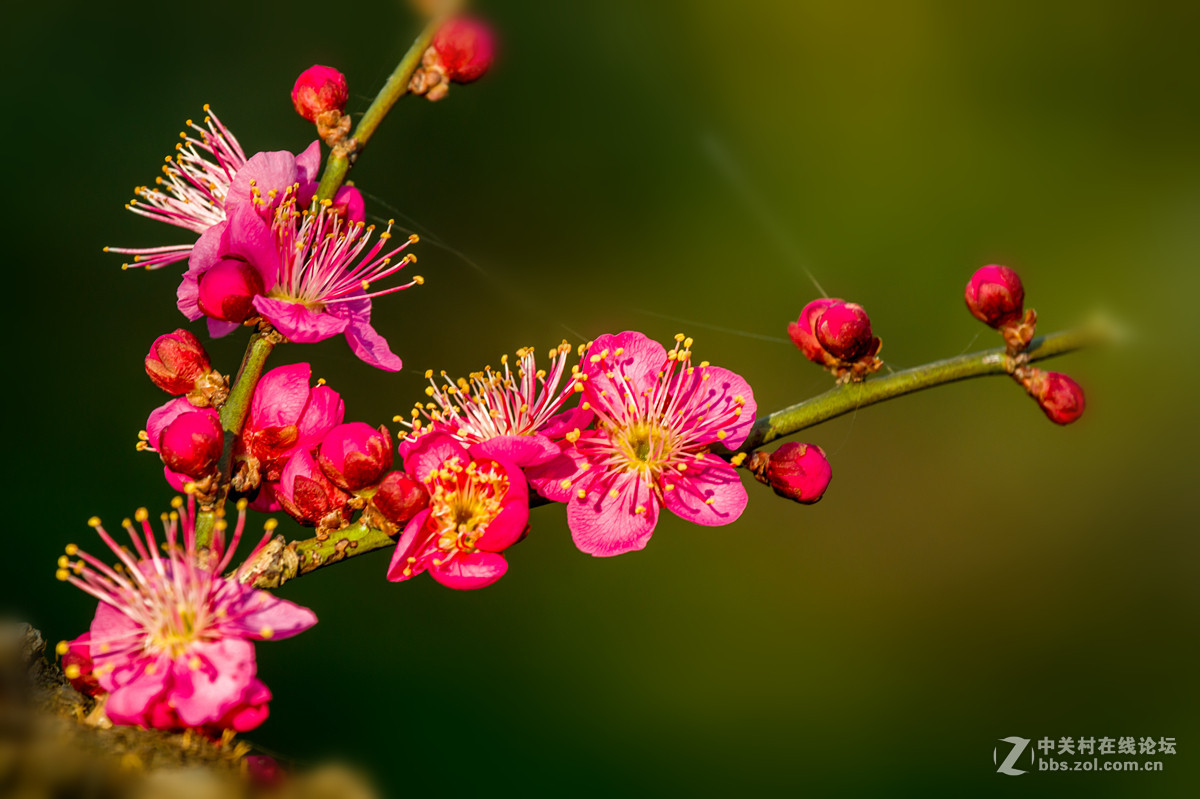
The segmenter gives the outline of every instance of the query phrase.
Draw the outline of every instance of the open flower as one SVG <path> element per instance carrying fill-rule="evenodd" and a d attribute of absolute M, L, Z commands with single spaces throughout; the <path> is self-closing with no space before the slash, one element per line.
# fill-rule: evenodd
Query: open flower
<path fill-rule="evenodd" d="M 174 158 L 168 157 L 154 188 L 142 186 L 134 190 L 141 200 L 134 199 L 125 207 L 137 214 L 200 234 L 226 219 L 225 204 L 235 174 L 248 160 L 238 141 L 206 104 L 204 128 L 189 120 L 185 123 L 194 133 L 186 131 L 181 134 L 183 141 L 176 145 L 177 154 Z M 183 244 L 148 248 L 127 248 L 107 247 L 106 251 L 134 255 L 132 265 L 155 269 L 189 258 L 193 244 Z"/>
<path fill-rule="evenodd" d="M 548 371 L 537 369 L 533 348 L 519 350 L 515 373 L 510 369 L 507 355 L 501 359 L 502 369 L 494 372 L 490 366 L 466 379 L 452 381 L 442 372 L 443 386 L 433 379 L 432 371 L 425 373 L 432 386 L 425 390 L 435 406 L 419 404 L 412 411 L 412 423 L 395 418 L 412 429 L 402 449 L 426 433 L 437 431 L 449 433 L 468 448 L 472 457 L 491 457 L 525 467 L 542 464 L 557 456 L 560 450 L 555 441 L 577 428 L 586 427 L 592 421 L 592 412 L 581 409 L 561 410 L 569 398 L 582 389 L 578 366 L 573 366 L 564 385 L 563 380 L 572 347 L 565 341 L 549 353 L 550 367 Z"/>
<path fill-rule="evenodd" d="M 109 693 L 104 711 L 113 722 L 162 729 L 202 728 L 208 731 L 253 729 L 265 719 L 270 692 L 256 676 L 254 641 L 293 636 L 316 623 L 313 611 L 220 576 L 231 560 L 244 526 L 244 503 L 239 504 L 239 519 L 228 543 L 224 518 L 217 521 L 211 556 L 203 560 L 198 556 L 194 527 L 194 501 L 175 500 L 173 513 L 163 515 L 166 545 L 162 555 L 144 508 L 123 523 L 133 548 L 121 547 L 94 517 L 89 523 L 121 562 L 115 569 L 71 544 L 59 562 L 58 578 L 72 583 L 100 601 L 87 640 L 94 675 L 101 689 Z"/>
<path fill-rule="evenodd" d="M 690 362 L 692 340 L 677 335 L 675 348 L 670 352 L 640 333 L 629 331 L 600 337 L 589 346 L 583 369 L 586 378 L 582 406 L 596 412 L 596 430 L 569 433 L 561 457 L 530 471 L 530 482 L 547 498 L 568 503 L 567 520 L 577 547 L 592 555 L 609 556 L 643 548 L 650 539 L 662 506 L 688 521 L 706 525 L 724 525 L 738 519 L 748 499 L 735 469 L 710 449 L 714 444 L 736 449 L 752 427 L 756 408 L 750 386 L 737 373 L 702 362 L 694 367 Z"/>
<path fill-rule="evenodd" d="M 501 552 L 521 538 L 528 523 L 528 488 L 520 469 L 509 463 L 487 458 L 473 458 L 459 442 L 445 433 L 433 433 L 422 437 L 403 459 L 406 471 L 424 484 L 429 494 L 428 506 L 409 521 L 398 543 L 387 574 L 390 581 L 403 581 L 427 571 L 441 584 L 458 589 L 484 588 L 504 575 L 508 564 Z"/>

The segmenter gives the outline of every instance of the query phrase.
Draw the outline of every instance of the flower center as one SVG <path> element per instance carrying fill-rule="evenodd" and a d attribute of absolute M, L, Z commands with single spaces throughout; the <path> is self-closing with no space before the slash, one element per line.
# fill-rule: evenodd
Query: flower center
<path fill-rule="evenodd" d="M 457 458 L 451 458 L 429 477 L 431 521 L 434 526 L 438 548 L 445 552 L 473 552 L 479 539 L 486 531 L 490 523 L 503 509 L 502 501 L 509 488 L 507 473 L 493 461 L 472 461 L 463 467 Z"/>
<path fill-rule="evenodd" d="M 667 466 L 676 448 L 677 436 L 673 430 L 653 421 L 640 421 L 623 428 L 619 427 L 611 430 L 613 443 L 616 447 L 617 454 L 627 470 L 639 469 L 658 473 Z"/>
<path fill-rule="evenodd" d="M 192 608 L 181 608 L 177 612 L 166 614 L 149 636 L 149 648 L 155 651 L 167 653 L 170 658 L 178 658 L 187 650 L 190 645 L 200 639 L 204 624 Z"/>

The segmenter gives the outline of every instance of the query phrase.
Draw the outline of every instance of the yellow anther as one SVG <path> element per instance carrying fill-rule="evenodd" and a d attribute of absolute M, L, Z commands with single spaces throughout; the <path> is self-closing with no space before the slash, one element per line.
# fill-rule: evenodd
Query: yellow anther
<path fill-rule="evenodd" d="M 73 556 L 78 553 L 78 548 L 76 544 L 70 542 L 65 548 L 66 555 Z"/>
<path fill-rule="evenodd" d="M 55 574 L 56 578 L 60 581 L 67 581 L 70 575 L 68 570 L 60 568 L 56 570 Z"/>
<path fill-rule="evenodd" d="M 414 275 L 412 278 L 412 282 L 417 285 L 424 285 L 425 279 L 420 275 Z"/>
<path fill-rule="evenodd" d="M 579 428 L 575 428 L 575 429 L 565 435 L 566 440 L 574 444 L 581 436 L 581 431 Z"/>
<path fill-rule="evenodd" d="M 264 523 L 264 530 L 267 532 L 272 532 L 277 528 L 279 523 L 277 519 L 273 518 L 268 518 Z"/>
<path fill-rule="evenodd" d="M 146 521 L 149 517 L 148 511 L 145 507 L 141 507 L 136 509 L 134 518 L 140 523 Z"/>
<path fill-rule="evenodd" d="M 609 496 L 614 499 L 619 498 L 620 494 L 619 493 L 616 489 L 611 489 L 609 493 Z"/>
<path fill-rule="evenodd" d="M 88 519 L 87 524 L 94 528 L 100 527 L 101 521 L 98 516 L 93 516 Z"/>
<path fill-rule="evenodd" d="M 584 489 L 580 489 L 576 492 L 576 496 L 580 499 L 586 498 L 586 492 Z"/>
<path fill-rule="evenodd" d="M 272 627 L 264 625 L 259 631 L 259 635 L 264 639 L 269 639 L 273 637 L 275 633 Z"/>
<path fill-rule="evenodd" d="M 60 657 L 68 653 L 70 646 L 68 641 L 59 641 L 56 645 L 55 649 L 56 653 Z"/>
<path fill-rule="evenodd" d="M 74 680 L 79 678 L 82 672 L 80 666 L 76 664 L 71 664 L 66 666 L 63 671 L 68 680 Z"/>
<path fill-rule="evenodd" d="M 248 506 L 248 500 L 245 498 L 240 498 L 235 505 L 236 509 L 240 512 L 245 510 Z"/>
<path fill-rule="evenodd" d="M 409 243 L 414 244 L 419 241 L 419 236 L 416 234 L 411 234 L 408 239 Z M 391 224 L 391 222 L 388 223 Z"/>
<path fill-rule="evenodd" d="M 730 463 L 735 467 L 740 467 L 747 457 L 747 453 L 741 452 L 735 455 L 730 459 Z"/>
<path fill-rule="evenodd" d="M 425 379 L 431 379 L 433 375 L 433 370 L 431 369 L 427 369 L 424 374 Z"/>
<path fill-rule="evenodd" d="M 65 554 L 57 559 L 57 564 L 58 568 L 63 569 L 67 568 L 70 564 L 70 560 Z"/>
<path fill-rule="evenodd" d="M 565 490 L 569 488 L 572 484 L 569 479 L 563 479 L 560 484 L 561 488 Z"/>
<path fill-rule="evenodd" d="M 727 432 L 723 430 L 721 430 L 717 432 L 717 438 L 721 440 L 724 440 L 727 436 Z"/>

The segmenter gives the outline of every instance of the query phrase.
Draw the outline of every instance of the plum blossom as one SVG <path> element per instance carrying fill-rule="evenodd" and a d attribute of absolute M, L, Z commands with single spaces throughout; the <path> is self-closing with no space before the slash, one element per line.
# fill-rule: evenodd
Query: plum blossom
<path fill-rule="evenodd" d="M 245 502 L 239 503 L 239 519 L 228 542 L 226 521 L 218 519 L 209 558 L 199 558 L 194 526 L 194 498 L 186 505 L 177 497 L 172 514 L 163 514 L 166 545 L 162 555 L 144 508 L 124 523 L 133 551 L 117 543 L 94 517 L 89 523 L 121 562 L 115 569 L 71 544 L 59 562 L 58 579 L 72 583 L 100 601 L 86 641 L 94 678 L 108 695 L 104 713 L 115 723 L 170 730 L 197 728 L 213 733 L 225 730 L 246 731 L 258 726 L 267 716 L 270 691 L 256 676 L 254 641 L 290 637 L 312 626 L 317 620 L 312 611 L 220 575 L 231 562 L 243 529 Z"/>
<path fill-rule="evenodd" d="M 139 441 L 136 446 L 137 450 L 159 453 L 166 463 L 167 458 L 160 450 L 164 432 L 175 422 L 184 417 L 191 417 L 195 421 L 202 416 L 219 431 L 220 425 L 218 412 L 211 408 L 200 408 L 194 405 L 185 397 L 177 397 L 152 411 L 147 420 L 146 429 L 138 434 Z M 172 469 L 169 465 L 164 465 L 164 475 L 169 485 L 177 491 L 184 491 L 187 485 L 199 478 Z"/>
<path fill-rule="evenodd" d="M 435 431 L 449 433 L 467 448 L 473 457 L 489 457 L 510 462 L 523 468 L 542 464 L 559 455 L 560 448 L 555 442 L 574 429 L 589 425 L 593 415 L 590 411 L 577 408 L 562 410 L 567 401 L 583 388 L 578 366 L 573 366 L 568 376 L 566 368 L 572 349 L 565 341 L 549 352 L 550 370 L 538 370 L 532 348 L 518 350 L 515 373 L 510 367 L 507 355 L 501 359 L 501 369 L 494 372 L 490 366 L 454 382 L 442 372 L 443 385 L 434 380 L 432 370 L 425 373 L 432 385 L 425 391 L 434 404 L 417 404 L 412 411 L 412 422 L 395 419 L 411 428 L 402 450 L 425 434 Z"/>
<path fill-rule="evenodd" d="M 725 525 L 739 518 L 748 498 L 735 469 L 710 449 L 717 444 L 734 449 L 743 442 L 753 423 L 756 407 L 750 386 L 737 373 L 705 363 L 691 365 L 691 340 L 677 335 L 675 349 L 668 351 L 639 332 L 628 331 L 600 337 L 589 346 L 583 369 L 585 377 L 582 407 L 596 413 L 596 429 L 568 433 L 559 458 L 529 472 L 531 482 L 545 498 L 568 503 L 567 520 L 577 547 L 596 556 L 610 556 L 644 548 L 653 533 L 662 506 L 683 519 L 704 525 Z"/>
<path fill-rule="evenodd" d="M 137 214 L 200 234 L 226 219 L 225 204 L 235 174 L 248 160 L 235 136 L 223 125 L 209 106 L 205 105 L 204 128 L 187 119 L 186 125 L 194 132 L 185 131 L 180 134 L 183 141 L 177 143 L 175 158 L 167 157 L 162 176 L 156 179 L 156 188 L 141 186 L 134 190 L 141 200 L 134 199 L 125 207 Z M 106 251 L 134 255 L 133 262 L 124 266 L 143 266 L 149 269 L 157 269 L 188 258 L 192 250 L 192 243 L 148 248 L 129 248 L 107 247 Z"/>
<path fill-rule="evenodd" d="M 448 587 L 465 590 L 486 587 L 504 575 L 508 565 L 501 552 L 518 541 L 525 532 L 529 513 L 527 483 L 519 468 L 501 460 L 472 457 L 457 440 L 445 433 L 432 433 L 421 438 L 406 454 L 404 461 L 406 471 L 424 484 L 429 494 L 428 506 L 409 520 L 399 540 L 387 574 L 390 581 L 404 581 L 426 571 L 438 582 Z"/>

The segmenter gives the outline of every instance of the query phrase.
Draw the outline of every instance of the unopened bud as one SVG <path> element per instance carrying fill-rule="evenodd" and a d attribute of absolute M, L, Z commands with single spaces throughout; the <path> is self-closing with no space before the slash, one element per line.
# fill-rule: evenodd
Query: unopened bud
<path fill-rule="evenodd" d="M 869 354 L 874 341 L 869 317 L 863 308 L 855 303 L 835 302 L 821 313 L 816 320 L 815 329 L 817 340 L 821 347 L 840 361 L 851 362 Z"/>
<path fill-rule="evenodd" d="M 428 505 L 429 495 L 424 485 L 403 472 L 393 471 L 385 476 L 371 501 L 373 506 L 386 518 L 395 524 L 402 526 Z"/>
<path fill-rule="evenodd" d="M 145 368 L 148 376 L 159 388 L 174 396 L 185 395 L 195 388 L 196 381 L 211 371 L 211 363 L 199 339 L 188 330 L 178 329 L 171 333 L 160 336 L 153 343 L 145 359 Z"/>
<path fill-rule="evenodd" d="M 216 471 L 224 447 L 224 434 L 215 411 L 196 410 L 182 413 L 164 427 L 156 445 L 163 462 L 170 470 L 198 480 L 208 476 Z"/>
<path fill-rule="evenodd" d="M 455 82 L 466 83 L 480 78 L 489 68 L 494 58 L 495 40 L 490 26 L 477 19 L 457 18 L 449 21 L 439 29 L 432 43 L 432 47 L 437 53 L 449 79 Z"/>
<path fill-rule="evenodd" d="M 346 78 L 340 71 L 328 66 L 315 65 L 302 72 L 295 82 L 291 95 L 294 108 L 304 119 L 315 123 L 319 115 L 331 111 L 343 112 L 348 99 L 348 90 Z"/>
<path fill-rule="evenodd" d="M 362 422 L 352 422 L 334 426 L 323 438 L 318 451 L 317 460 L 322 470 L 334 484 L 347 491 L 356 492 L 376 484 L 392 466 L 393 454 L 390 435 L 386 427 L 374 428 Z"/>
<path fill-rule="evenodd" d="M 768 485 L 780 496 L 805 504 L 813 504 L 821 499 L 832 477 L 832 469 L 822 449 L 816 445 L 792 442 L 786 442 L 769 455 L 757 451 L 747 465 L 754 473 L 758 480 Z"/>
<path fill-rule="evenodd" d="M 994 328 L 998 329 L 1007 324 L 1019 321 L 1023 314 L 1024 289 L 1017 273 L 1008 267 L 997 265 L 988 265 L 977 270 L 972 276 L 965 289 L 965 299 L 968 309 L 977 319 Z"/>
<path fill-rule="evenodd" d="M 285 511 L 302 524 L 313 526 L 320 524 L 331 524 L 336 527 L 338 523 L 348 517 L 349 508 L 346 507 L 350 497 L 330 481 L 307 451 L 299 450 L 292 455 L 282 472 L 279 482 L 275 489 L 275 497 Z"/>
<path fill-rule="evenodd" d="M 257 270 L 243 260 L 227 258 L 219 261 L 199 277 L 198 294 L 199 309 L 206 315 L 216 320 L 239 323 L 245 321 L 253 310 L 252 299 L 264 291 L 263 281 Z"/>
<path fill-rule="evenodd" d="M 1076 381 L 1064 374 L 1033 369 L 1023 383 L 1027 391 L 1035 400 L 1049 419 L 1059 425 L 1067 425 L 1078 419 L 1085 410 L 1085 398 L 1083 390 Z"/>

